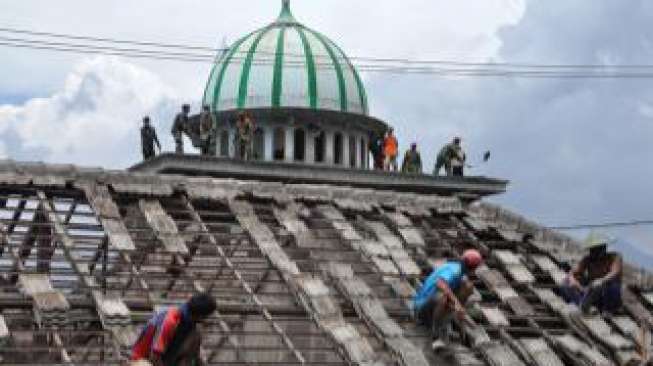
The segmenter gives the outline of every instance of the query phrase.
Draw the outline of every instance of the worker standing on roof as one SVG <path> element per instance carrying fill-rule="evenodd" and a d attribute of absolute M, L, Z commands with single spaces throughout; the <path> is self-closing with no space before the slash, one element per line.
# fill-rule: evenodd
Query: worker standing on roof
<path fill-rule="evenodd" d="M 141 129 L 141 136 L 143 159 L 148 160 L 156 156 L 155 143 L 158 148 L 161 152 L 161 146 L 155 130 L 151 125 L 149 116 L 145 116 L 143 119 L 143 125 Z"/>
<path fill-rule="evenodd" d="M 422 174 L 422 163 L 420 154 L 417 150 L 417 144 L 412 142 L 410 149 L 406 151 L 402 164 L 402 172 L 409 174 Z"/>
<path fill-rule="evenodd" d="M 606 251 L 610 240 L 605 236 L 592 231 L 585 242 L 588 253 L 572 269 L 565 280 L 561 292 L 566 301 L 579 305 L 584 313 L 588 313 L 593 307 L 602 312 L 615 312 L 622 306 L 621 292 L 623 271 L 623 259 L 618 253 Z"/>
<path fill-rule="evenodd" d="M 215 124 L 213 116 L 208 105 L 204 105 L 202 111 L 200 115 L 199 133 L 201 146 L 201 154 L 205 156 L 211 155 L 215 155 L 215 151 L 212 151 L 215 146 Z"/>
<path fill-rule="evenodd" d="M 254 134 L 255 124 L 251 116 L 244 112 L 239 112 L 237 119 L 237 143 L 238 157 L 243 160 L 250 160 L 252 157 L 252 142 Z"/>
<path fill-rule="evenodd" d="M 381 134 L 377 133 L 373 133 L 371 136 L 369 146 L 370 151 L 373 157 L 373 166 L 374 170 L 383 170 L 384 166 L 384 155 L 383 151 L 384 147 L 384 138 Z"/>
<path fill-rule="evenodd" d="M 484 261 L 478 250 L 470 249 L 465 251 L 459 260 L 448 261 L 432 270 L 423 281 L 422 287 L 416 293 L 413 304 L 417 323 L 431 327 L 432 335 L 434 339 L 433 348 L 437 349 L 446 346 L 446 336 L 442 333 L 447 329 L 450 315 L 454 314 L 459 321 L 465 321 L 467 317 L 465 306 L 467 300 L 473 292 L 474 287 L 467 275 L 474 272 Z"/>
<path fill-rule="evenodd" d="M 450 158 L 451 175 L 461 177 L 464 175 L 464 169 L 466 161 L 466 155 L 462 148 L 460 137 L 454 140 L 452 155 Z"/>
<path fill-rule="evenodd" d="M 453 158 L 456 154 L 456 146 L 460 146 L 461 140 L 459 137 L 455 137 L 451 143 L 449 143 L 442 147 L 437 156 L 433 174 L 437 177 L 444 166 L 445 175 L 450 176 L 452 175 L 451 163 Z"/>
<path fill-rule="evenodd" d="M 184 104 L 181 112 L 177 114 L 174 120 L 171 132 L 173 136 L 175 143 L 175 152 L 178 154 L 184 154 L 183 139 L 183 133 L 187 131 L 189 120 L 188 115 L 190 111 L 190 105 Z"/>
<path fill-rule="evenodd" d="M 201 338 L 196 324 L 209 316 L 216 310 L 216 302 L 209 294 L 201 293 L 195 295 L 187 302 L 181 306 L 168 309 L 158 313 L 148 321 L 133 347 L 131 361 L 148 360 L 154 366 L 200 365 L 200 352 Z"/>
<path fill-rule="evenodd" d="M 385 155 L 384 169 L 387 171 L 397 171 L 398 169 L 397 161 L 398 149 L 398 141 L 394 134 L 393 128 L 389 128 L 386 134 L 384 141 L 384 157 Z"/>

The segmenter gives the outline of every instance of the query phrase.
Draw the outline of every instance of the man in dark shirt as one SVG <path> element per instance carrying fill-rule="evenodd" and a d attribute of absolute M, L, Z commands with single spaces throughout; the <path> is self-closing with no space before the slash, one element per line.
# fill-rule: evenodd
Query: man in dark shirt
<path fill-rule="evenodd" d="M 561 288 L 561 292 L 566 301 L 579 305 L 584 313 L 588 313 L 592 306 L 596 307 L 600 312 L 615 312 L 621 307 L 622 303 L 621 291 L 623 270 L 623 259 L 618 253 L 607 251 L 608 239 L 601 235 L 593 232 L 589 236 L 585 243 L 589 251 L 587 255 L 572 269 Z"/>
<path fill-rule="evenodd" d="M 183 134 L 187 129 L 189 121 L 189 117 L 190 107 L 188 104 L 184 104 L 180 113 L 176 115 L 172 128 L 171 132 L 175 141 L 176 146 L 175 151 L 178 154 L 184 154 L 183 139 Z"/>
<path fill-rule="evenodd" d="M 155 144 L 161 152 L 161 146 L 159 141 L 155 129 L 151 125 L 149 116 L 145 116 L 143 119 L 143 126 L 141 129 L 141 136 L 143 159 L 148 160 L 152 158 L 156 155 Z"/>
<path fill-rule="evenodd" d="M 200 350 L 201 340 L 196 324 L 211 315 L 217 307 L 214 299 L 209 294 L 201 293 L 195 295 L 186 303 L 178 307 L 170 308 L 158 313 L 148 321 L 132 349 L 131 361 L 148 360 L 154 366 L 200 365 Z"/>

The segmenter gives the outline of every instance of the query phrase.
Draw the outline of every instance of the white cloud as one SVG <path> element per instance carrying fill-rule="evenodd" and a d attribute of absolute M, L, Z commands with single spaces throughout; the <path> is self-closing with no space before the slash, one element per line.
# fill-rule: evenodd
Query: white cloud
<path fill-rule="evenodd" d="M 74 162 L 78 164 L 100 165 L 112 167 L 129 165 L 138 159 L 140 122 L 143 114 L 152 114 L 156 122 L 164 117 L 168 118 L 177 104 L 174 92 L 156 76 L 148 71 L 114 58 L 99 57 L 83 61 L 69 74 L 61 90 L 48 97 L 31 99 L 19 106 L 5 105 L 0 107 L 0 125 L 7 131 L 12 131 L 18 138 L 19 149 L 30 152 L 40 159 L 51 162 Z"/>

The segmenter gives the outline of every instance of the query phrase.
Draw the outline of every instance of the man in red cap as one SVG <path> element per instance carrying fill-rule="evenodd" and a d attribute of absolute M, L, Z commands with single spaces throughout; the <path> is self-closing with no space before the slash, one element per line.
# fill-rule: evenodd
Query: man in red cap
<path fill-rule="evenodd" d="M 474 290 L 473 284 L 466 275 L 475 271 L 484 261 L 478 250 L 470 249 L 465 251 L 459 260 L 451 260 L 431 270 L 426 276 L 421 287 L 417 292 L 414 298 L 414 309 L 416 317 L 418 323 L 431 327 L 432 335 L 435 339 L 433 345 L 434 349 L 445 346 L 446 337 L 441 337 L 442 332 L 446 330 L 450 316 L 454 313 L 459 321 L 464 321 L 466 317 L 465 303 Z"/>

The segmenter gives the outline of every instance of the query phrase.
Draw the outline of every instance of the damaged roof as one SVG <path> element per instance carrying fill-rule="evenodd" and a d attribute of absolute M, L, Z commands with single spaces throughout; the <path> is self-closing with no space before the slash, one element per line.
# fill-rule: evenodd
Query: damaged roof
<path fill-rule="evenodd" d="M 153 311 L 184 302 L 191 294 L 202 290 L 214 296 L 219 308 L 203 326 L 202 358 L 209 364 L 232 365 L 557 365 L 624 365 L 642 361 L 642 329 L 652 325 L 653 293 L 646 292 L 648 277 L 629 269 L 623 310 L 611 316 L 577 316 L 574 307 L 563 302 L 555 290 L 569 267 L 582 253 L 570 238 L 542 227 L 504 209 L 481 201 L 469 205 L 454 197 L 327 185 L 315 185 L 148 174 L 53 165 L 6 162 L 0 163 L 0 364 L 81 364 L 118 365 L 128 359 L 131 344 Z M 473 325 L 454 324 L 454 343 L 446 357 L 432 354 L 427 330 L 414 324 L 410 307 L 422 267 L 455 257 L 470 246 L 482 251 L 487 261 L 474 278 Z M 535 239 L 524 242 L 523 234 L 532 234 Z"/>

